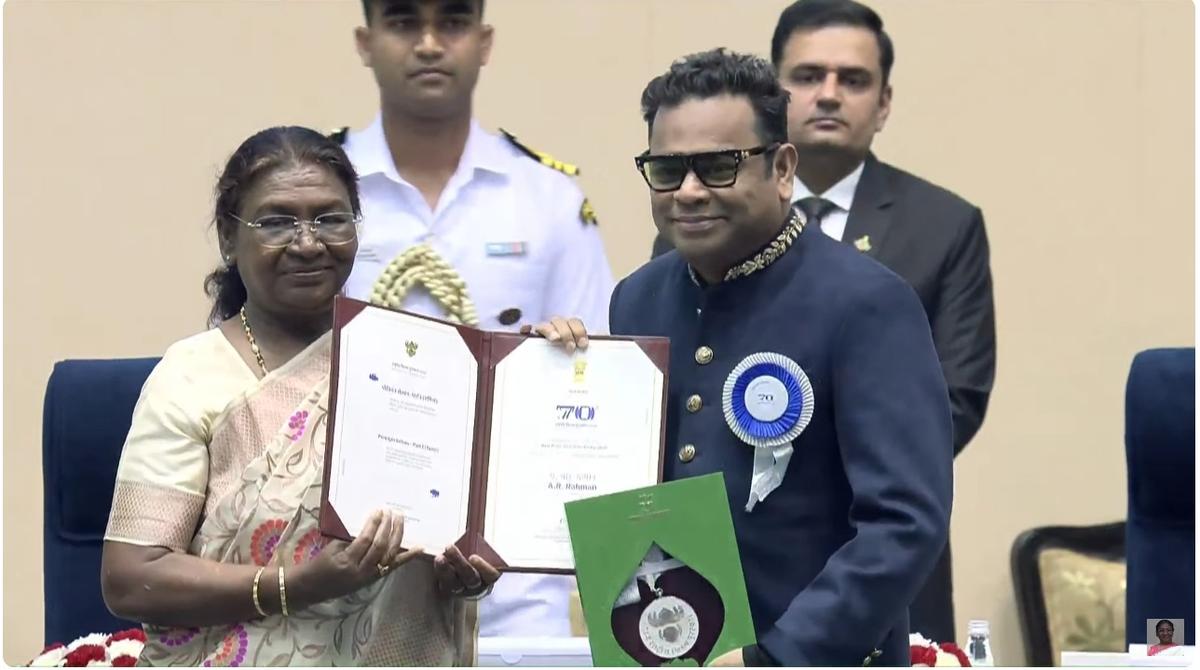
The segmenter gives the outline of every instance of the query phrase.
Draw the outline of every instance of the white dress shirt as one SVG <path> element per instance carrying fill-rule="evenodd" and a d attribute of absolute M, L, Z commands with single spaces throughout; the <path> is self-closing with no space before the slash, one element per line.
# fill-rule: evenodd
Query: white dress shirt
<path fill-rule="evenodd" d="M 359 174 L 359 189 L 364 218 L 355 265 L 344 290 L 349 297 L 368 300 L 373 286 L 387 265 L 408 248 L 425 241 L 462 276 L 484 330 L 517 330 L 521 324 L 535 324 L 556 316 L 579 316 L 591 333 L 608 333 L 608 304 L 614 282 L 597 227 L 581 221 L 582 193 L 571 177 L 538 162 L 503 138 L 485 131 L 473 120 L 461 160 L 432 210 L 419 190 L 399 176 L 383 133 L 380 116 L 367 129 L 349 134 L 344 147 Z M 568 602 L 576 580 L 569 576 L 508 573 L 498 581 L 491 595 L 480 601 L 480 635 L 484 637 L 570 636 Z M 445 316 L 440 304 L 424 290 L 414 286 L 402 308 L 435 317 Z M 521 314 L 513 323 L 502 323 L 499 315 L 516 308 Z"/>
<path fill-rule="evenodd" d="M 476 309 L 482 330 L 517 330 L 521 324 L 535 324 L 556 316 L 580 316 L 591 333 L 608 333 L 608 304 L 614 282 L 597 227 L 581 220 L 582 193 L 572 178 L 529 157 L 503 138 L 488 132 L 473 121 L 460 163 L 431 211 L 422 193 L 398 174 L 384 137 L 380 116 L 367 129 L 349 134 L 344 148 L 357 169 L 364 220 L 354 267 L 344 289 L 348 296 L 365 300 L 386 266 L 406 249 L 425 241 L 461 275 Z M 444 311 L 432 296 L 418 287 L 410 290 L 403 309 L 442 318 Z M 516 308 L 521 314 L 514 323 L 500 323 L 500 314 Z"/>
<path fill-rule="evenodd" d="M 820 197 L 834 204 L 835 208 L 830 210 L 823 218 L 821 222 L 821 230 L 830 237 L 841 242 L 843 238 L 849 213 L 854 199 L 854 195 L 863 172 L 865 162 L 860 164 L 857 168 L 833 186 L 823 194 L 813 194 L 798 177 L 794 179 L 794 190 L 792 202 L 794 203 L 806 197 Z"/>

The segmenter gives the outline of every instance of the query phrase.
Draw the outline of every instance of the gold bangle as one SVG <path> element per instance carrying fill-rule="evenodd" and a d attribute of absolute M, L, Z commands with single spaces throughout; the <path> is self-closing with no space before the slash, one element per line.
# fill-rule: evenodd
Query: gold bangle
<path fill-rule="evenodd" d="M 259 597 L 259 588 L 260 578 L 266 567 L 260 567 L 256 573 L 253 581 L 252 590 L 252 600 L 255 609 L 262 618 L 268 616 L 266 612 L 261 605 Z"/>
<path fill-rule="evenodd" d="M 286 617 L 289 616 L 287 605 L 285 574 L 284 568 L 281 565 L 278 569 L 278 577 L 281 611 L 282 616 Z"/>

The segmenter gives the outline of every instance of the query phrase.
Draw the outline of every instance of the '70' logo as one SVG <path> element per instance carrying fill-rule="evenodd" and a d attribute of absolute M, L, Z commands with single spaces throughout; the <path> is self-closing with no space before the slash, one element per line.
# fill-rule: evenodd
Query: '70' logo
<path fill-rule="evenodd" d="M 574 419 L 580 421 L 590 421 L 594 419 L 596 411 L 594 406 L 582 405 L 556 405 L 560 420 L 567 420 Z"/>

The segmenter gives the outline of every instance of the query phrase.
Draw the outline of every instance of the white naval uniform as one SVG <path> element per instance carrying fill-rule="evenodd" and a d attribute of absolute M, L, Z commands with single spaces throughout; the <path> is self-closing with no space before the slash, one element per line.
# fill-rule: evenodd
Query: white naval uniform
<path fill-rule="evenodd" d="M 556 316 L 580 316 L 591 333 L 608 333 L 608 304 L 614 282 L 597 227 L 580 220 L 584 196 L 572 178 L 531 158 L 505 139 L 473 123 L 459 164 L 432 211 L 420 191 L 398 175 L 384 136 L 380 116 L 366 129 L 348 134 L 344 147 L 357 171 L 364 219 L 354 268 L 344 288 L 347 296 L 368 301 L 373 285 L 389 263 L 410 246 L 426 242 L 459 273 L 476 308 L 482 330 L 517 330 L 521 324 L 535 324 Z M 574 577 L 509 573 L 498 581 L 492 594 L 480 602 L 480 636 L 485 637 L 569 636 L 568 601 L 575 586 Z M 406 298 L 403 309 L 437 317 L 445 316 L 441 306 L 425 291 L 414 287 Z M 514 308 L 521 312 L 516 322 L 501 323 L 502 312 L 511 320 Z"/>
<path fill-rule="evenodd" d="M 348 134 L 345 149 L 360 176 L 359 186 L 364 216 L 358 254 L 345 290 L 350 297 L 369 300 L 371 289 L 387 265 L 406 249 L 425 241 L 462 276 L 480 319 L 479 327 L 486 330 L 515 330 L 522 324 L 534 324 L 556 316 L 580 316 L 590 332 L 607 333 L 608 302 L 614 282 L 597 227 L 581 221 L 580 212 L 584 197 L 574 179 L 527 156 L 509 142 L 473 123 L 460 162 L 432 212 L 419 190 L 398 175 L 383 135 L 380 117 L 364 130 Z M 407 310 L 439 317 L 445 314 L 435 299 L 423 290 L 411 290 L 403 306 Z M 521 310 L 518 322 L 501 324 L 500 314 L 514 308 Z"/>

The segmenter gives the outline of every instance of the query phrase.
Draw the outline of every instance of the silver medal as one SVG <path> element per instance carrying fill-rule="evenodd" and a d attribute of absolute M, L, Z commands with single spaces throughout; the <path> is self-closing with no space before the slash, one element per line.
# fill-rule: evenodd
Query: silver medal
<path fill-rule="evenodd" d="M 692 649 L 698 639 L 699 629 L 698 615 L 689 603 L 677 597 L 667 596 L 655 599 L 641 614 L 639 629 L 641 639 L 646 648 L 660 658 L 673 659 L 680 657 Z"/>

